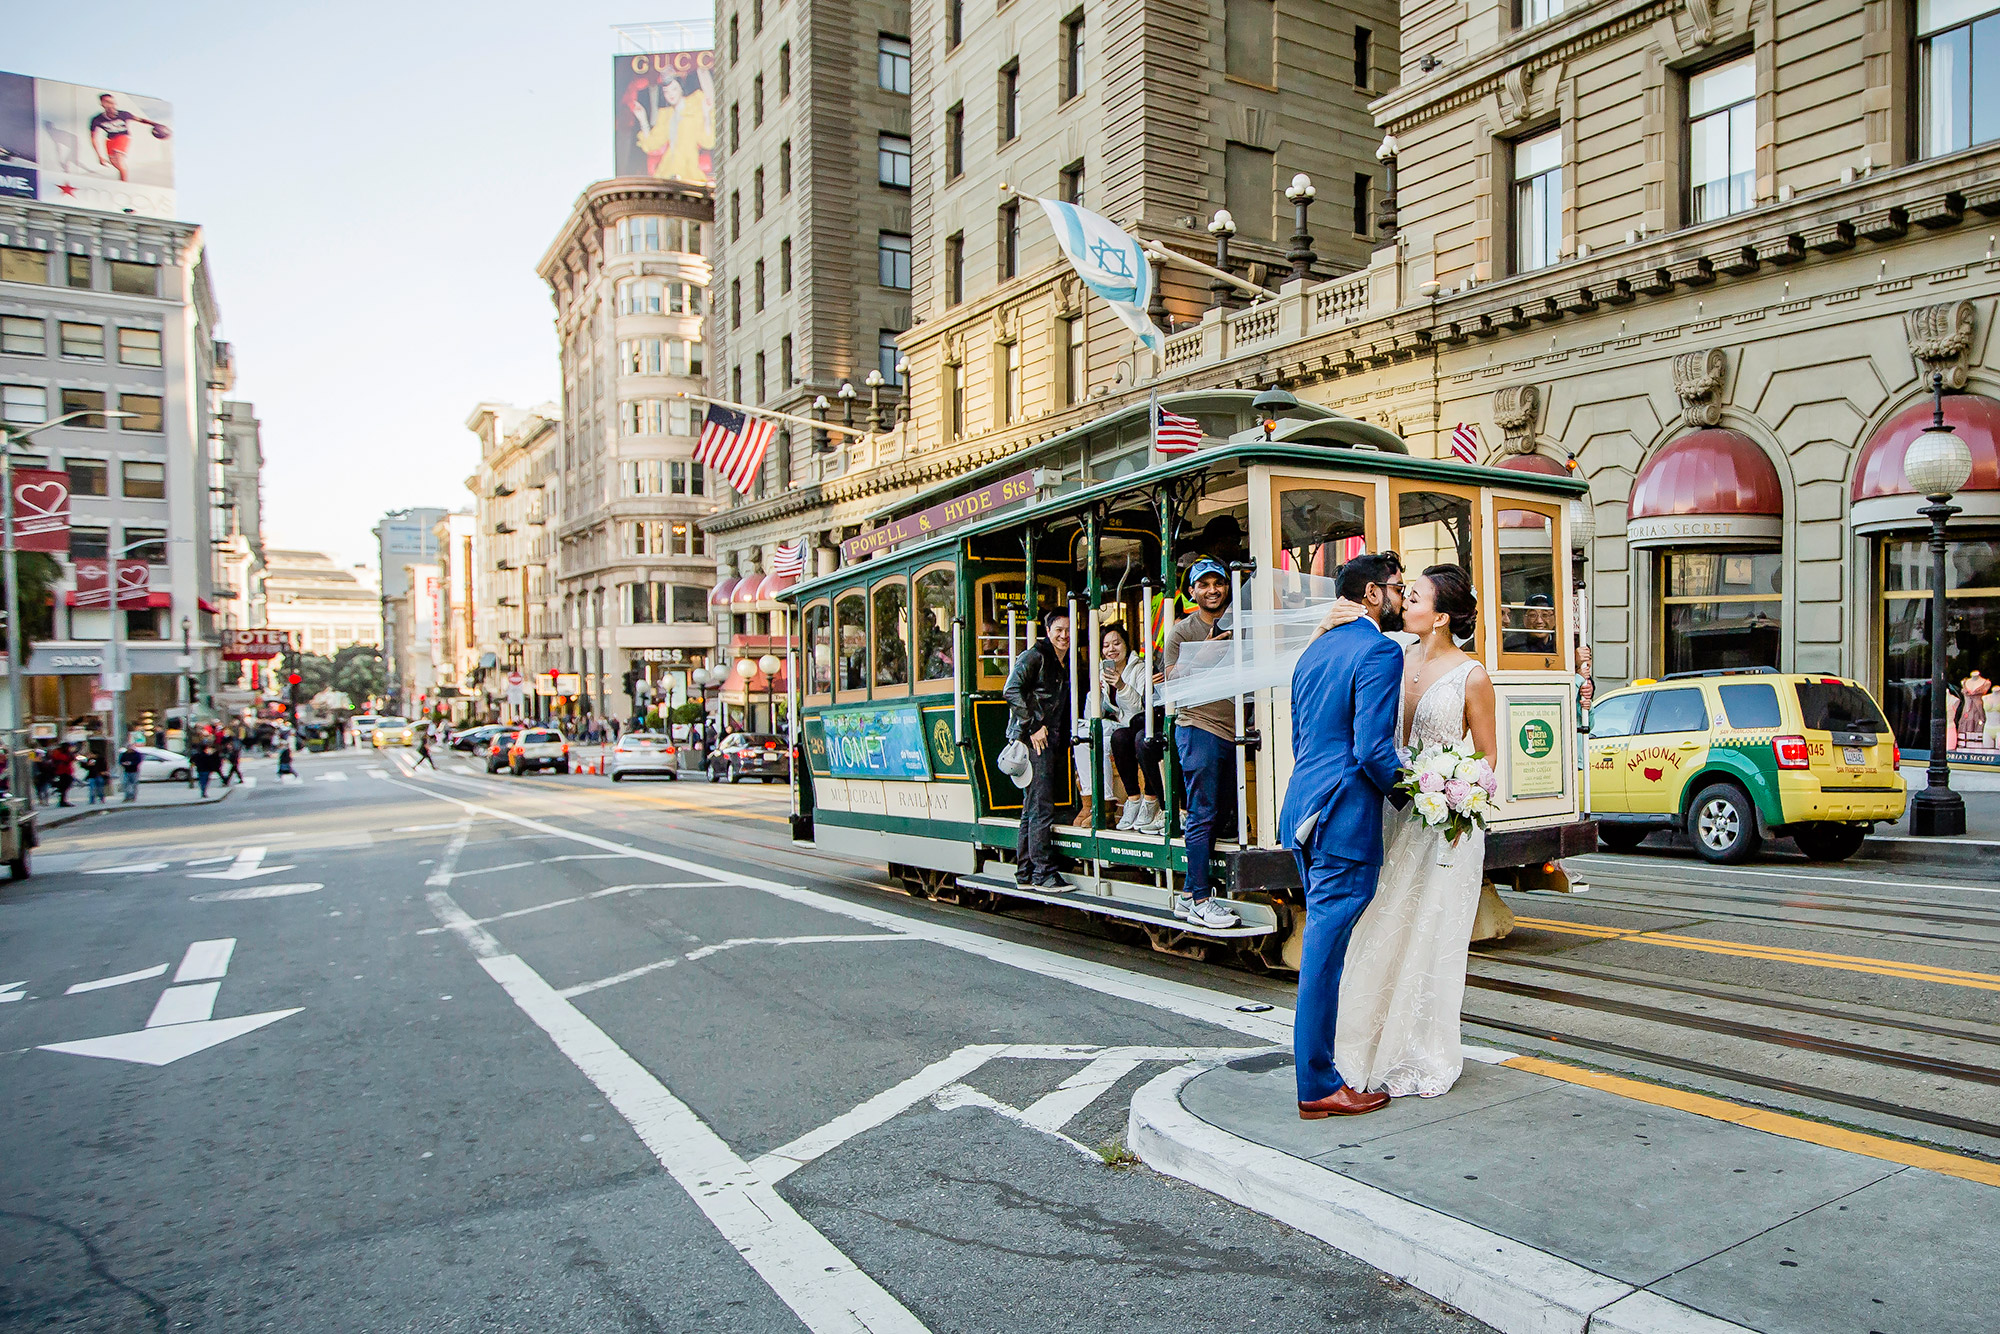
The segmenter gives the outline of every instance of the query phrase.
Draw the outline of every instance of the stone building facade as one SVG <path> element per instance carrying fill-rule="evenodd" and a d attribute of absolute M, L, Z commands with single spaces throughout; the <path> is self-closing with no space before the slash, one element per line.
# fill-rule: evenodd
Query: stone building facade
<path fill-rule="evenodd" d="M 474 496 L 475 532 L 470 585 L 472 650 L 464 690 L 478 718 L 544 718 L 555 694 L 548 673 L 561 668 L 556 609 L 551 606 L 556 574 L 554 487 L 561 437 L 561 407 L 548 402 L 527 410 L 489 402 L 478 404 L 465 423 L 480 441 L 479 465 L 466 484 Z M 523 678 L 518 690 L 509 684 L 515 672 Z"/>
<path fill-rule="evenodd" d="M 667 699 L 688 698 L 688 672 L 714 649 L 706 605 L 716 564 L 699 521 L 716 503 L 710 480 L 692 458 L 702 414 L 699 404 L 678 395 L 705 391 L 705 310 L 710 304 L 713 199 L 709 188 L 646 178 L 615 178 L 587 188 L 537 268 L 554 299 L 563 378 L 562 422 L 555 470 L 542 494 L 555 541 L 545 557 L 554 582 L 549 594 L 564 689 L 553 704 L 563 714 L 629 717 L 637 701 L 626 684 L 642 677 Z"/>

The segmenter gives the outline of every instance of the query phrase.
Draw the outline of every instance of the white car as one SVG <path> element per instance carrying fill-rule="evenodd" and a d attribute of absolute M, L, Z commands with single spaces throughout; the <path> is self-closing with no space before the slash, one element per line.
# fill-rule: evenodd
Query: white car
<path fill-rule="evenodd" d="M 364 742 L 368 741 L 373 731 L 383 719 L 376 715 L 359 715 L 350 719 L 358 742 Z"/>
<path fill-rule="evenodd" d="M 528 771 L 549 768 L 562 775 L 570 772 L 569 749 L 567 743 L 559 732 L 547 729 L 531 729 L 522 732 L 514 741 L 509 751 L 508 764 L 516 777 Z"/>
<path fill-rule="evenodd" d="M 189 757 L 170 750 L 148 746 L 136 747 L 142 757 L 139 775 L 140 782 L 165 781 L 187 781 L 191 773 L 191 765 Z M 114 776 L 121 771 L 114 766 Z"/>
<path fill-rule="evenodd" d="M 654 774 L 677 780 L 680 746 L 664 733 L 643 731 L 623 734 L 611 753 L 608 772 L 613 782 L 620 781 L 629 774 Z"/>

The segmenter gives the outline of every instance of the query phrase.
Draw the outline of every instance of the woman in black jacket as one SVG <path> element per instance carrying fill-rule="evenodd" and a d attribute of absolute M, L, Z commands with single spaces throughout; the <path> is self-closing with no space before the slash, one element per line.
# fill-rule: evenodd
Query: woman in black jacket
<path fill-rule="evenodd" d="M 1017 883 L 1054 892 L 1066 892 L 1074 887 L 1060 876 L 1053 841 L 1057 793 L 1069 789 L 1065 767 L 1073 764 L 1070 755 L 1072 700 L 1070 686 L 1071 625 L 1066 611 L 1055 610 L 1044 619 L 1042 639 L 1016 659 L 1003 692 L 1011 707 L 1007 739 L 1024 741 L 1032 755 L 1032 778 L 1024 797 L 1017 847 Z"/>

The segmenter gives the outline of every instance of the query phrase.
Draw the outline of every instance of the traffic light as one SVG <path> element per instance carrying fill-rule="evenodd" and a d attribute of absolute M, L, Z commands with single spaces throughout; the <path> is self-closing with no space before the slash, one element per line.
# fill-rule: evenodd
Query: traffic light
<path fill-rule="evenodd" d="M 298 673 L 294 672 L 288 675 L 287 680 L 288 684 L 295 687 L 302 683 L 302 676 Z"/>

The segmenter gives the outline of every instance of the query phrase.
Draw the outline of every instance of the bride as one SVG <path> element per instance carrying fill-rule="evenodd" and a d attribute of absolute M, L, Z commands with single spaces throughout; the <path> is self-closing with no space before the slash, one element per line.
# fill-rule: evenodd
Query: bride
<path fill-rule="evenodd" d="M 1358 921 L 1347 952 L 1340 988 L 1335 1046 L 1336 1067 L 1351 1086 L 1368 1091 L 1435 1096 L 1449 1090 L 1461 1074 L 1460 1018 L 1470 937 L 1483 877 L 1484 831 L 1474 829 L 1449 846 L 1442 833 L 1392 810 L 1377 893 Z M 1403 629 L 1417 637 L 1405 653 L 1399 738 L 1408 750 L 1470 739 L 1474 750 L 1490 759 L 1495 753 L 1495 692 L 1485 669 L 1453 641 L 1471 639 L 1476 621 L 1476 598 L 1466 571 L 1455 565 L 1433 565 L 1407 583 Z"/>

